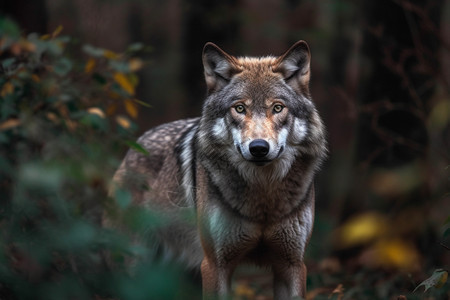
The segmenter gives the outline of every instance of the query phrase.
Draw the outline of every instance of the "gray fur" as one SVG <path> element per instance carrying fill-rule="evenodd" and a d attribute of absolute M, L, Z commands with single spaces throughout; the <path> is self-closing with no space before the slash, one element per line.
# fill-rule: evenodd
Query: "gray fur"
<path fill-rule="evenodd" d="M 235 58 L 225 53 L 213 44 L 206 44 L 203 58 L 208 93 L 200 118 L 177 121 L 160 126 L 147 132 L 137 141 L 149 151 L 149 156 L 130 150 L 114 178 L 116 182 L 131 188 L 135 204 L 155 210 L 168 217 L 169 222 L 152 237 L 165 248 L 165 252 L 186 262 L 187 266 L 201 266 L 205 293 L 227 294 L 230 284 L 229 280 L 236 265 L 242 262 L 251 262 L 272 267 L 274 274 L 274 292 L 277 299 L 289 299 L 304 293 L 304 283 L 300 282 L 303 270 L 303 255 L 312 230 L 314 211 L 314 197 L 313 178 L 326 154 L 326 144 L 322 122 L 309 95 L 309 49 L 305 42 L 299 42 L 280 57 L 250 58 Z M 248 146 L 256 138 L 266 140 L 269 146 L 268 153 L 260 163 L 252 154 Z M 271 107 L 280 102 L 285 110 L 276 114 Z M 240 104 L 245 105 L 245 113 L 236 113 L 234 106 Z M 190 223 L 185 217 L 187 212 L 196 215 L 196 221 Z M 145 183 L 149 188 L 138 188 L 135 178 Z"/>

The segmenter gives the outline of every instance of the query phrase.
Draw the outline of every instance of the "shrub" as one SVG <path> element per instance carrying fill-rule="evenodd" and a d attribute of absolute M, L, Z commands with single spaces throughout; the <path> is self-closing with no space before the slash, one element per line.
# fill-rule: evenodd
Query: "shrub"
<path fill-rule="evenodd" d="M 0 299 L 84 299 L 95 298 L 146 299 L 150 298 L 171 299 L 180 296 L 177 287 L 186 283 L 177 267 L 147 261 L 135 266 L 131 272 L 120 263 L 127 257 L 145 256 L 149 250 L 132 243 L 129 237 L 111 229 L 102 228 L 100 219 L 111 201 L 123 201 L 124 193 L 116 199 L 110 199 L 107 192 L 111 178 L 120 161 L 124 149 L 131 147 L 139 151 L 146 151 L 132 140 L 137 128 L 133 120 L 138 115 L 138 104 L 146 104 L 134 98 L 138 78 L 136 73 L 145 63 L 135 55 L 147 49 L 142 44 L 134 44 L 121 54 L 87 45 L 79 46 L 69 37 L 60 35 L 61 27 L 48 35 L 31 34 L 26 37 L 21 36 L 20 30 L 14 22 L 0 17 L 0 197 L 2 204 L 0 211 Z M 113 271 L 108 271 L 103 256 L 104 252 L 112 252 L 116 265 Z"/>

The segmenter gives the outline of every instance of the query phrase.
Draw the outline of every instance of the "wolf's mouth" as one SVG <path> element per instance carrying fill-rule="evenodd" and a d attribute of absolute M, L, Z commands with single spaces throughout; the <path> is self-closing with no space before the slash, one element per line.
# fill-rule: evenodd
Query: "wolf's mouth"
<path fill-rule="evenodd" d="M 264 166 L 279 158 L 281 154 L 284 150 L 284 146 L 281 146 L 279 151 L 278 152 L 276 157 L 272 159 L 267 159 L 263 158 L 259 159 L 247 159 L 243 154 L 241 149 L 238 144 L 235 144 L 236 148 L 243 158 L 248 161 L 258 166 Z"/>
<path fill-rule="evenodd" d="M 258 166 L 264 166 L 268 164 L 274 160 L 248 160 Z"/>

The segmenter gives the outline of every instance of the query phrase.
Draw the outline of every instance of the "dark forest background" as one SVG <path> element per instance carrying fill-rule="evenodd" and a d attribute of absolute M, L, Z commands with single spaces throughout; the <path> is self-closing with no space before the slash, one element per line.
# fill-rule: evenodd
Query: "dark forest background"
<path fill-rule="evenodd" d="M 0 3 L 0 13 L 17 23 L 23 37 L 34 32 L 43 35 L 62 27 L 61 35 L 70 36 L 73 44 L 85 44 L 123 54 L 130 45 L 144 45 L 146 51 L 139 53 L 142 64 L 136 70 L 134 97 L 145 105 L 126 104 L 117 111 L 130 114 L 136 126 L 125 138 L 119 134 L 118 139 L 133 140 L 149 128 L 161 123 L 199 115 L 206 90 L 201 59 L 202 45 L 211 40 L 230 54 L 255 56 L 268 54 L 279 55 L 300 39 L 308 41 L 312 54 L 311 94 L 327 126 L 330 154 L 317 180 L 316 225 L 307 256 L 309 299 L 326 299 L 329 295 L 337 299 L 395 299 L 402 294 L 410 299 L 449 299 L 449 285 L 446 281 L 450 260 L 449 218 L 450 208 L 450 2 L 442 0 L 380 0 L 376 1 L 334 0 L 319 1 L 305 0 L 229 0 L 223 1 L 151 0 L 147 1 L 95 0 L 7 0 Z M 40 287 L 38 278 L 31 280 L 21 272 L 29 272 L 29 265 L 17 271 L 11 261 L 22 261 L 26 255 L 19 251 L 20 244 L 5 233 L 2 241 L 3 280 L 0 284 L 0 296 L 15 298 L 17 287 Z M 258 299 L 266 294 L 265 281 L 256 275 L 244 272 L 237 284 L 235 299 Z M 85 294 L 103 300 L 103 293 L 127 299 L 146 299 L 132 293 L 112 291 L 74 272 L 73 253 L 66 256 L 68 267 L 62 268 L 83 282 L 91 282 Z M 12 157 L 18 142 L 9 136 L 16 126 L 7 122 L 20 113 L 23 104 L 16 114 L 1 114 L 0 131 L 9 141 L 2 144 L 5 161 L 11 159 L 10 169 L 19 168 L 22 160 Z M 10 216 L 14 205 L 16 176 L 4 175 L 0 185 L 10 207 L 1 210 L 3 220 L 0 224 L 1 231 L 12 230 Z M 140 147 L 132 142 L 121 144 L 114 140 L 114 159 L 105 170 L 113 171 L 129 146 Z M 10 80 L 4 64 L 1 95 L 4 102 Z M 28 151 L 41 155 L 46 143 L 43 137 Z M 434 280 L 427 290 L 411 291 L 428 277 Z M 133 285 L 133 280 L 127 281 L 125 274 L 107 280 Z M 77 98 L 87 106 L 96 106 L 83 98 L 83 83 Z M 7 60 L 14 52 L 2 47 L 0 57 Z M 85 53 L 74 49 L 70 59 L 84 58 Z M 89 158 L 94 169 L 101 155 Z M 94 190 L 105 198 L 105 193 L 89 182 Z M 31 227 L 21 222 L 15 230 Z M 101 174 L 101 179 L 108 183 L 108 174 Z M 59 263 L 47 258 L 54 269 Z M 31 292 L 17 298 L 33 298 Z M 51 282 L 57 281 L 53 275 L 44 279 Z M 82 211 L 89 211 L 90 204 L 84 204 Z M 111 133 L 106 129 L 100 137 Z M 83 284 L 76 280 L 75 288 Z M 169 273 L 167 280 L 173 282 Z"/>

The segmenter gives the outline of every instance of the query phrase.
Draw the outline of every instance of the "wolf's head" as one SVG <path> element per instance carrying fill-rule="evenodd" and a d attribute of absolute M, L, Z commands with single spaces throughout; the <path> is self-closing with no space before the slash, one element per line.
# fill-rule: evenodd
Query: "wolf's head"
<path fill-rule="evenodd" d="M 262 170 L 273 179 L 281 179 L 286 175 L 297 156 L 304 155 L 321 158 L 326 150 L 322 123 L 309 95 L 310 65 L 310 51 L 306 42 L 300 40 L 281 56 L 277 57 L 270 56 L 258 58 L 244 57 L 236 58 L 226 53 L 213 43 L 206 43 L 203 52 L 203 62 L 208 94 L 203 110 L 199 142 L 211 154 L 221 158 L 235 166 L 243 177 L 250 178 Z"/>

